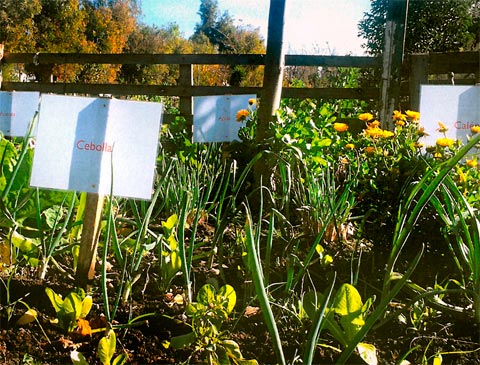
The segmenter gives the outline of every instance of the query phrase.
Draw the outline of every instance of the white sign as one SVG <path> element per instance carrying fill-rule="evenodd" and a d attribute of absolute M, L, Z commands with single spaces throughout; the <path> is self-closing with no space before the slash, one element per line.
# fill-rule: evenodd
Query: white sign
<path fill-rule="evenodd" d="M 0 131 L 6 136 L 19 136 L 24 137 L 27 133 L 31 122 L 38 108 L 39 102 L 39 92 L 8 92 L 2 91 L 0 94 Z"/>
<path fill-rule="evenodd" d="M 424 137 L 425 146 L 434 146 L 437 139 L 445 136 L 452 139 L 457 139 L 467 143 L 467 135 L 471 135 L 470 127 L 480 124 L 480 87 L 476 86 L 461 86 L 421 85 L 421 92 L 420 115 L 422 125 L 429 136 Z M 438 122 L 442 122 L 449 130 L 444 134 L 438 131 L 439 127 Z"/>
<path fill-rule="evenodd" d="M 229 142 L 234 140 L 238 140 L 238 130 L 246 125 L 246 120 L 241 121 L 237 121 L 237 113 L 242 110 L 251 111 L 256 105 L 249 105 L 249 100 L 256 99 L 256 95 L 229 95 L 225 96 L 206 96 L 194 98 L 194 117 L 193 142 Z"/>
<path fill-rule="evenodd" d="M 113 195 L 143 199 L 151 199 L 157 152 L 159 131 L 162 113 L 162 104 L 156 103 L 54 95 L 43 95 L 40 110 L 37 137 L 31 177 L 31 185 L 46 188 L 81 191 L 109 195 L 113 186 Z"/>

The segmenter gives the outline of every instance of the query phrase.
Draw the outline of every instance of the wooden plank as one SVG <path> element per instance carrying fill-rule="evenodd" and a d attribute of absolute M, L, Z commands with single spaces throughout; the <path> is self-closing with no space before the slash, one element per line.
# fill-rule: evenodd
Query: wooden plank
<path fill-rule="evenodd" d="M 95 267 L 100 226 L 104 202 L 104 196 L 94 193 L 87 193 L 87 197 L 85 209 L 85 214 L 83 219 L 83 223 L 81 240 L 75 279 L 78 286 L 86 289 L 88 285 L 90 285 L 94 278 L 95 274 Z"/>
<path fill-rule="evenodd" d="M 40 64 L 139 64 L 147 65 L 152 64 L 221 64 L 228 65 L 232 64 L 247 65 L 260 65 L 264 64 L 265 55 L 261 54 L 177 54 L 96 54 L 74 53 L 11 53 L 5 52 L 5 63 L 33 63 L 33 59 Z"/>
<path fill-rule="evenodd" d="M 429 64 L 429 59 L 428 55 L 416 55 L 411 57 L 411 68 L 409 82 L 410 108 L 411 109 L 419 112 L 420 104 L 420 93 L 422 84 L 428 84 Z"/>
<path fill-rule="evenodd" d="M 285 55 L 285 64 L 291 66 L 307 66 L 330 67 L 344 67 L 367 68 L 372 68 L 381 67 L 382 63 L 382 57 L 353 56 L 327 56 L 305 55 Z"/>

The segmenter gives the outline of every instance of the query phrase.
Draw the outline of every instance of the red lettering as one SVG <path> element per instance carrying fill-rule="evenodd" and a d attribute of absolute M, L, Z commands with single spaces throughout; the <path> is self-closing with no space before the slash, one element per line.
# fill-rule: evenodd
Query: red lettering
<path fill-rule="evenodd" d="M 86 144 L 84 139 L 81 139 L 76 142 L 76 148 L 80 150 L 90 151 L 103 152 L 112 152 L 113 150 L 113 145 L 108 144 L 107 142 L 103 142 L 102 144 L 97 144 L 92 141 Z"/>

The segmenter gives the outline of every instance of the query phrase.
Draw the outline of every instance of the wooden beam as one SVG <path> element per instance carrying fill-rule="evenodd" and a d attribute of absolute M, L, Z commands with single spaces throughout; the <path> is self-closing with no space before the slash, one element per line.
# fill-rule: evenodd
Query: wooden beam
<path fill-rule="evenodd" d="M 401 76 L 401 67 L 403 62 L 406 22 L 408 11 L 408 4 L 409 0 L 388 0 L 387 16 L 386 20 L 383 59 L 383 67 L 381 85 L 381 96 L 380 119 L 390 130 L 393 130 L 394 126 L 391 116 L 395 108 L 399 95 Z"/>
<path fill-rule="evenodd" d="M 78 286 L 86 289 L 92 282 L 95 276 L 95 267 L 97 252 L 98 241 L 100 230 L 100 225 L 104 202 L 104 196 L 94 193 L 87 193 L 87 198 L 83 223 L 81 240 L 75 279 Z"/>

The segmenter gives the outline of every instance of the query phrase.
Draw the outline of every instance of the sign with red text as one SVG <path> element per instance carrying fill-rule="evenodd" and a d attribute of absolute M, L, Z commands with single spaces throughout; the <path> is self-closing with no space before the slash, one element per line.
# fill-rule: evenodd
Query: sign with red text
<path fill-rule="evenodd" d="M 480 86 L 423 85 L 421 85 L 420 117 L 421 123 L 428 135 L 423 140 L 425 146 L 434 146 L 438 138 L 444 137 L 461 140 L 465 145 L 467 142 L 467 136 L 471 134 L 470 128 L 475 125 L 480 125 Z M 448 129 L 445 134 L 438 131 L 439 127 L 439 122 L 443 123 Z"/>
<path fill-rule="evenodd" d="M 31 186 L 64 190 L 71 190 L 103 194 L 110 194 L 112 188 L 113 195 L 147 200 L 151 198 L 156 162 L 159 131 L 162 113 L 162 104 L 158 103 L 129 101 L 109 99 L 53 95 L 43 95 L 40 108 L 37 137 L 32 169 Z"/>
<path fill-rule="evenodd" d="M 255 107 L 256 95 L 226 95 L 224 96 L 210 96 L 194 97 L 193 142 L 230 142 L 235 140 L 239 140 L 238 135 L 239 128 L 246 126 L 247 112 L 251 112 Z M 241 120 L 237 120 L 237 113 L 240 111 L 246 111 Z"/>
<path fill-rule="evenodd" d="M 39 92 L 10 92 L 0 91 L 0 131 L 3 135 L 8 136 L 25 137 L 35 114 L 38 110 L 39 102 Z"/>

